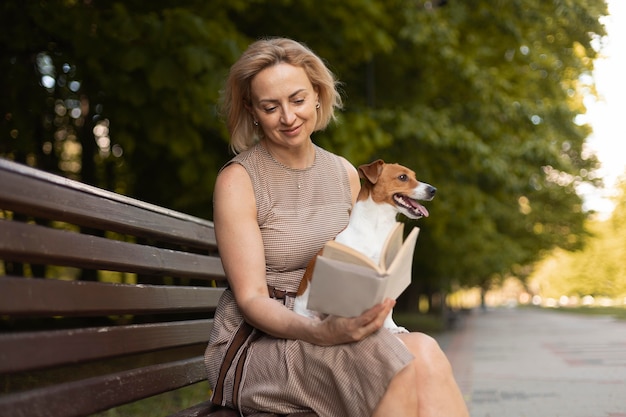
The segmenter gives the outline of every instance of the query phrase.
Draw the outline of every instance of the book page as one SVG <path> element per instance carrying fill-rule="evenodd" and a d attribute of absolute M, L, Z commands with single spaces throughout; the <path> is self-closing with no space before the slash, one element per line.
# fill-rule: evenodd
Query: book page
<path fill-rule="evenodd" d="M 320 256 L 316 262 L 314 273 L 310 285 L 310 293 L 307 308 L 319 312 L 345 317 L 354 317 L 360 315 L 366 310 L 383 301 L 384 297 L 384 287 L 387 282 L 386 277 L 380 277 L 374 270 L 360 265 L 356 265 Z"/>
<path fill-rule="evenodd" d="M 398 221 L 387 237 L 382 249 L 380 259 L 381 267 L 384 271 L 389 267 L 399 251 L 403 243 L 403 239 L 404 223 Z"/>
<path fill-rule="evenodd" d="M 419 234 L 419 228 L 415 227 L 410 232 L 392 263 L 388 271 L 388 284 L 385 291 L 385 297 L 395 299 L 407 288 L 411 281 L 413 258 L 417 238 Z"/>
<path fill-rule="evenodd" d="M 346 245 L 333 240 L 331 240 L 325 244 L 322 255 L 326 258 L 363 266 L 373 269 L 376 271 L 381 272 L 381 268 L 377 265 L 368 257 L 362 253 Z"/>
<path fill-rule="evenodd" d="M 420 228 L 414 227 L 405 241 L 397 249 L 397 237 L 394 237 L 394 243 L 389 245 L 390 251 L 397 252 L 388 270 L 382 271 L 378 268 L 368 267 L 362 259 L 364 255 L 342 244 L 328 245 L 332 248 L 329 253 L 325 247 L 323 255 L 317 258 L 310 286 L 310 292 L 307 308 L 314 311 L 346 317 L 353 317 L 358 315 L 387 298 L 396 299 L 407 288 L 411 281 L 413 257 L 416 242 Z M 328 258 L 326 254 L 331 254 L 339 259 Z M 403 233 L 397 233 L 401 241 Z"/>

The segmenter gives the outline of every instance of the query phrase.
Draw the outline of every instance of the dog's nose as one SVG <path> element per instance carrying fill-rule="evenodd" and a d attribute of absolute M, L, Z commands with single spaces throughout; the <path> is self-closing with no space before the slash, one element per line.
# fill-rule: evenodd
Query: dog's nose
<path fill-rule="evenodd" d="M 429 197 L 434 197 L 436 193 L 437 189 L 435 187 L 431 186 L 429 186 L 427 190 L 427 193 L 431 196 Z"/>

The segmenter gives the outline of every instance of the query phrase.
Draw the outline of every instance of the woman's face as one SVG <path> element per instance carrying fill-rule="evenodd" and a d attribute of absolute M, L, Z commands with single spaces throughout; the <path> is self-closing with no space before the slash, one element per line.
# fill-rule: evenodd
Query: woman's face
<path fill-rule="evenodd" d="M 317 122 L 317 112 L 318 94 L 314 89 L 304 69 L 285 63 L 281 63 L 265 69 L 257 74 L 251 81 L 251 113 L 262 129 L 266 138 L 277 145 L 289 147 L 298 146 L 309 141 Z"/>

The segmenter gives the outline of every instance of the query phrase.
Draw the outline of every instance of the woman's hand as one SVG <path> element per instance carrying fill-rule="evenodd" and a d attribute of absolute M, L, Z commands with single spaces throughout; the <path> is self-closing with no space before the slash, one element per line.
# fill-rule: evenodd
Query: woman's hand
<path fill-rule="evenodd" d="M 369 309 L 359 316 L 351 318 L 347 318 L 335 316 L 328 316 L 323 321 L 315 322 L 316 330 L 316 344 L 327 346 L 359 341 L 370 335 L 378 330 L 382 327 L 387 316 L 395 305 L 395 300 L 387 299 L 381 303 Z"/>

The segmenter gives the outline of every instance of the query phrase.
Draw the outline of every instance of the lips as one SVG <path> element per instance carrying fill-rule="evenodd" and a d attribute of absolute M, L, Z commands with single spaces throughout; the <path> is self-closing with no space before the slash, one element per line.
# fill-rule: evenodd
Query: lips
<path fill-rule="evenodd" d="M 394 194 L 393 198 L 396 204 L 405 209 L 415 217 L 417 218 L 422 217 L 428 217 L 429 213 L 427 209 L 416 200 L 402 194 Z"/>
<path fill-rule="evenodd" d="M 299 126 L 289 129 L 282 129 L 281 132 L 282 133 L 289 136 L 297 135 L 299 132 L 302 125 L 299 125 Z"/>

